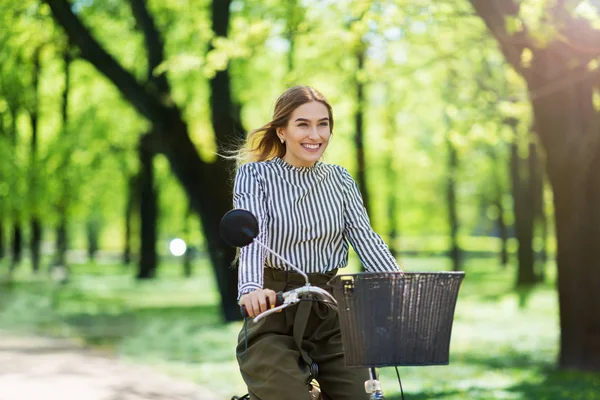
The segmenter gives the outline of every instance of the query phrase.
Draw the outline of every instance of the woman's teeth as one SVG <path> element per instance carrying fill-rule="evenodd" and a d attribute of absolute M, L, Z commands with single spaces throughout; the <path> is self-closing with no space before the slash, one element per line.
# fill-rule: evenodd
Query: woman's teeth
<path fill-rule="evenodd" d="M 306 148 L 311 150 L 315 150 L 319 148 L 320 146 L 320 144 L 302 144 L 302 146 Z"/>

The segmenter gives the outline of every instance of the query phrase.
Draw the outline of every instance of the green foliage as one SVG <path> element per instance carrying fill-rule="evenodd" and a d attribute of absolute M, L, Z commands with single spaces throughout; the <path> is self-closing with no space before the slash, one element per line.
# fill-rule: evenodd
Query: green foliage
<path fill-rule="evenodd" d="M 365 85 L 365 146 L 373 225 L 385 237 L 390 229 L 387 208 L 392 195 L 398 204 L 400 236 L 408 237 L 442 236 L 449 233 L 445 189 L 448 176 L 446 137 L 458 152 L 459 165 L 455 175 L 461 236 L 496 235 L 494 216 L 498 211 L 490 204 L 500 190 L 508 224 L 512 221 L 506 145 L 514 139 L 515 132 L 506 128 L 506 118 L 518 119 L 518 132 L 529 134 L 531 120 L 525 86 L 517 74 L 506 66 L 480 18 L 475 15 L 468 2 L 387 0 L 383 1 L 233 1 L 228 37 L 216 37 L 211 29 L 211 1 L 148 1 L 148 6 L 165 45 L 165 60 L 152 73 L 167 72 L 174 101 L 182 110 L 192 139 L 205 161 L 215 160 L 216 150 L 210 117 L 208 80 L 219 70 L 230 68 L 234 102 L 239 105 L 244 127 L 249 130 L 269 122 L 275 97 L 291 84 L 310 84 L 320 89 L 332 103 L 337 124 L 325 161 L 342 164 L 354 174 L 356 154 L 353 140 L 357 81 Z M 48 6 L 36 1 L 3 0 L 2 26 L 9 27 L 0 31 L 0 117 L 4 134 L 0 134 L 0 209 L 11 210 L 17 205 L 24 216 L 36 209 L 52 224 L 57 220 L 59 203 L 66 201 L 77 233 L 93 211 L 103 223 L 101 247 L 120 249 L 127 190 L 126 181 L 138 171 L 137 148 L 139 137 L 150 127 L 121 96 L 117 88 L 76 53 L 70 68 L 68 122 L 64 127 L 61 120 L 62 93 L 65 87 L 63 54 L 67 44 L 62 30 L 52 21 Z M 147 57 L 143 36 L 127 2 L 77 2 L 75 10 L 100 44 L 142 83 L 147 79 Z M 162 240 L 183 233 L 188 206 L 185 196 L 161 155 L 156 160 Z M 38 163 L 30 166 L 28 140 L 32 129 L 27 118 L 32 99 L 31 74 L 34 51 L 41 46 L 39 145 Z M 18 118 L 16 146 L 9 147 L 10 109 L 15 110 Z M 39 178 L 34 191 L 27 189 L 28 172 L 33 168 Z M 364 67 L 358 68 L 357 55 L 365 51 Z M 200 242 L 198 223 L 194 223 L 192 237 Z M 388 182 L 388 168 L 394 169 L 394 181 Z"/>

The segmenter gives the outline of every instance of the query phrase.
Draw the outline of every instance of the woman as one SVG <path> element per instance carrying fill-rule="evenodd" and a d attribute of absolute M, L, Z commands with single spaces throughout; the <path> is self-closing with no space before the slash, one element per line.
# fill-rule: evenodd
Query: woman
<path fill-rule="evenodd" d="M 258 239 L 308 274 L 312 284 L 328 289 L 327 282 L 348 262 L 348 241 L 353 246 L 366 270 L 371 272 L 400 271 L 399 267 L 380 236 L 371 227 L 357 185 L 346 169 L 319 161 L 329 144 L 334 123 L 331 106 L 319 92 L 308 86 L 297 86 L 287 90 L 277 100 L 272 121 L 249 133 L 247 141 L 237 157 L 240 164 L 234 183 L 234 207 L 251 211 L 260 222 Z M 363 383 L 369 378 L 367 370 L 345 367 L 338 316 L 335 310 L 319 302 L 302 302 L 296 307 L 289 307 L 255 324 L 251 324 L 240 333 L 237 356 L 242 375 L 248 387 L 251 399 L 268 400 L 274 399 L 305 400 L 309 398 L 306 385 L 311 376 L 317 373 L 322 392 L 334 400 L 368 399 Z M 256 244 L 240 249 L 239 264 L 239 304 L 245 306 L 251 318 L 267 310 L 269 304 L 275 304 L 275 293 L 303 285 L 304 281 L 297 273 L 289 272 L 286 265 Z"/>

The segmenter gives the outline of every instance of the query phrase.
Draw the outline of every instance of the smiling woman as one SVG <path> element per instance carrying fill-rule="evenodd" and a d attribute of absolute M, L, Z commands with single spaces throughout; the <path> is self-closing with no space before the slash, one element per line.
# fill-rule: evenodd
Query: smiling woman
<path fill-rule="evenodd" d="M 311 167 L 319 160 L 326 149 L 331 135 L 329 120 L 329 113 L 327 108 L 323 103 L 316 101 L 311 101 L 300 106 L 294 110 L 287 125 L 277 129 L 277 134 L 281 142 L 286 145 L 286 153 L 283 160 L 292 165 L 298 167 Z"/>
<path fill-rule="evenodd" d="M 348 171 L 341 166 L 324 163 L 320 160 L 329 143 L 333 128 L 332 107 L 316 89 L 305 86 L 297 86 L 287 90 L 277 100 L 272 121 L 249 133 L 246 143 L 237 154 L 238 166 L 234 187 L 234 207 L 247 210 L 257 217 L 259 227 L 258 240 L 306 273 L 311 283 L 331 291 L 327 284 L 348 262 L 349 244 L 355 249 L 366 270 L 372 272 L 399 271 L 399 267 L 380 236 L 372 230 L 358 187 Z M 275 313 L 241 331 L 236 352 L 241 372 L 249 390 L 251 400 L 283 398 L 293 400 L 307 399 L 306 384 L 313 378 L 317 378 L 325 398 L 340 400 L 367 399 L 363 383 L 368 379 L 367 369 L 345 367 L 339 320 L 337 311 L 317 302 L 301 302 L 298 306 Z M 238 301 L 252 318 L 276 303 L 276 292 L 290 290 L 305 282 L 299 273 L 290 272 L 282 260 L 253 243 L 240 249 L 238 276 Z"/>
<path fill-rule="evenodd" d="M 235 154 L 239 166 L 244 163 L 269 160 L 278 157 L 295 166 L 300 167 L 312 166 L 315 162 L 319 160 L 325 150 L 334 126 L 332 109 L 323 95 L 313 88 L 308 86 L 295 86 L 284 92 L 278 99 L 275 105 L 272 121 L 250 132 L 245 143 Z M 303 161 L 303 154 L 310 157 Z M 306 154 L 298 150 L 312 151 Z M 300 160 L 295 160 L 296 156 L 300 156 Z M 301 163 L 296 165 L 296 161 Z"/>

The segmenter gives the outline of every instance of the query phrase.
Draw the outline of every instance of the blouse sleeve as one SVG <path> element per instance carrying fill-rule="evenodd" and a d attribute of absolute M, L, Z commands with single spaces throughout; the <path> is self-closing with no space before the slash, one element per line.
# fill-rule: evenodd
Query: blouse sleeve
<path fill-rule="evenodd" d="M 367 271 L 372 272 L 396 272 L 401 270 L 395 259 L 390 252 L 388 246 L 378 234 L 372 229 L 369 218 L 365 209 L 360 191 L 356 183 L 349 173 L 346 169 L 342 169 L 344 189 L 344 211 L 345 235 L 357 253 L 361 262 Z"/>
<path fill-rule="evenodd" d="M 268 243 L 268 233 L 266 229 L 266 220 L 267 216 L 265 192 L 258 175 L 251 164 L 244 164 L 239 168 L 235 178 L 233 194 L 234 207 L 250 211 L 257 218 L 259 225 L 259 233 L 257 239 L 263 243 Z M 266 254 L 264 249 L 255 243 L 253 243 L 240 249 L 238 272 L 238 300 L 242 295 L 263 287 L 263 271 Z"/>

